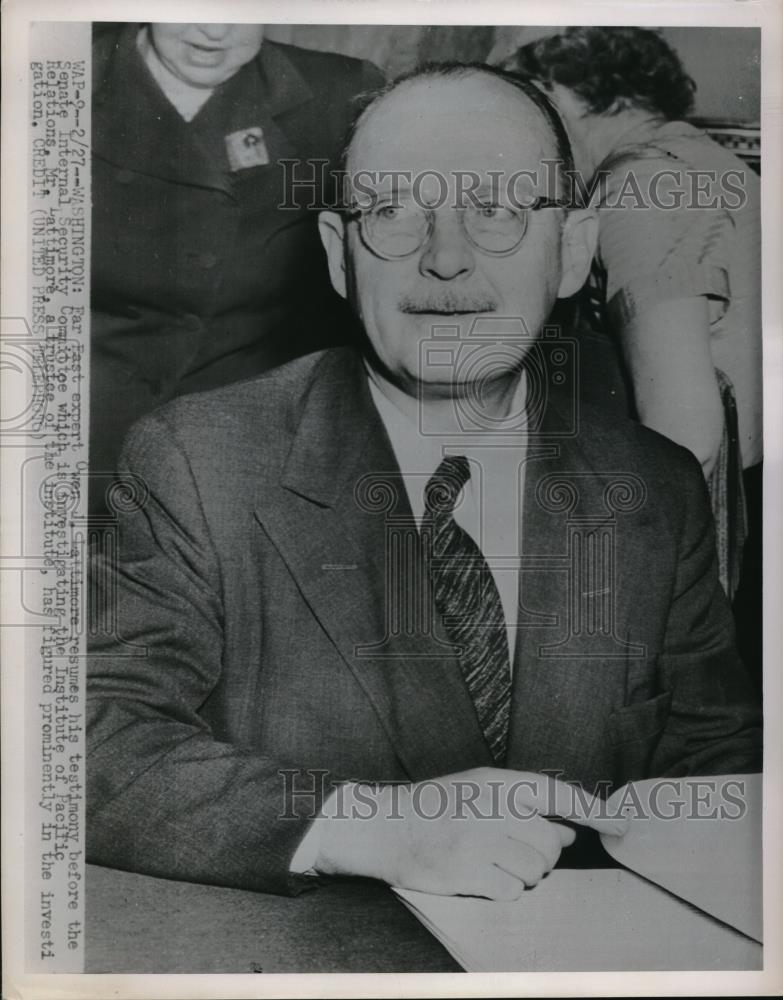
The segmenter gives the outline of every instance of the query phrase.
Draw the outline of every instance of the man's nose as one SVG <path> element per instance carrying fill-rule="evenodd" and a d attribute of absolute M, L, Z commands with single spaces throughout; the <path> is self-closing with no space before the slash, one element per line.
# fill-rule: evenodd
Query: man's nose
<path fill-rule="evenodd" d="M 471 274 L 475 267 L 475 258 L 473 249 L 467 238 L 457 212 L 453 211 L 435 213 L 431 236 L 420 258 L 419 267 L 422 274 L 442 280 L 451 280 Z"/>
<path fill-rule="evenodd" d="M 202 23 L 197 26 L 203 35 L 211 41 L 220 41 L 224 40 L 231 28 L 231 25 L 227 23 Z"/>

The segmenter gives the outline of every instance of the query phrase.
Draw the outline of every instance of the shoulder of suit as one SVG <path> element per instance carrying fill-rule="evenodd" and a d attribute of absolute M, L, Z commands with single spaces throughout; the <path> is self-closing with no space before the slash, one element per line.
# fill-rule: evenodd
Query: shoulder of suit
<path fill-rule="evenodd" d="M 590 457 L 594 468 L 613 466 L 611 471 L 618 471 L 622 468 L 642 474 L 651 485 L 668 483 L 683 488 L 689 480 L 701 481 L 702 475 L 701 468 L 693 453 L 663 435 L 629 418 L 619 416 L 594 404 L 581 403 L 579 409 L 579 444 Z"/>
<path fill-rule="evenodd" d="M 254 491 L 260 477 L 266 481 L 276 476 L 282 468 L 301 423 L 309 394 L 322 379 L 330 380 L 343 371 L 350 380 L 351 361 L 339 356 L 344 349 L 336 348 L 305 356 L 256 377 L 213 390 L 180 397 L 158 408 L 135 423 L 126 437 L 120 462 L 121 468 L 157 481 L 159 490 L 171 488 L 161 470 L 182 468 L 183 460 L 190 469 L 193 477 L 208 494 L 226 496 L 233 504 L 244 490 Z"/>
<path fill-rule="evenodd" d="M 153 411 L 151 420 L 167 425 L 183 444 L 194 438 L 212 440 L 218 448 L 222 440 L 229 445 L 237 433 L 246 442 L 248 429 L 254 428 L 259 441 L 272 435 L 291 433 L 295 430 L 301 410 L 311 385 L 318 375 L 320 366 L 341 350 L 337 348 L 313 353 L 251 378 L 215 389 L 179 397 Z"/>

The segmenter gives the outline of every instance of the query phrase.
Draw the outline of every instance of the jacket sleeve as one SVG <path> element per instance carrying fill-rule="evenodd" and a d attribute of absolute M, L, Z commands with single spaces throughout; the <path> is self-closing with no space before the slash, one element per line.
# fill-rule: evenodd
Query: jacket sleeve
<path fill-rule="evenodd" d="M 198 711 L 220 677 L 223 648 L 223 616 L 220 567 L 187 458 L 162 417 L 145 418 L 131 432 L 121 460 L 121 476 L 136 485 L 136 498 L 117 498 L 127 508 L 121 518 L 117 560 L 108 546 L 91 561 L 91 588 L 94 593 L 88 677 L 87 843 L 89 861 L 158 876 L 280 893 L 295 893 L 311 881 L 289 873 L 289 864 L 312 819 L 338 779 L 324 772 L 297 772 L 249 747 L 217 741 Z"/>
<path fill-rule="evenodd" d="M 736 652 L 732 613 L 718 578 L 715 536 L 706 487 L 696 460 L 689 462 L 680 486 L 684 509 L 679 546 L 679 559 L 659 668 L 663 690 L 672 693 L 669 720 L 658 744 L 649 772 L 656 775 L 725 774 L 761 770 L 761 710 L 751 681 Z"/>

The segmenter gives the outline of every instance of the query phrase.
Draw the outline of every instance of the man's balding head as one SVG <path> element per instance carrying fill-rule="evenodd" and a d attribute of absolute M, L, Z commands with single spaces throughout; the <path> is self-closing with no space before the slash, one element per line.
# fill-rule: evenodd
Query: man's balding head
<path fill-rule="evenodd" d="M 552 144 L 546 159 L 556 162 L 560 172 L 566 174 L 574 170 L 573 155 L 568 135 L 559 114 L 550 99 L 534 84 L 510 72 L 483 64 L 447 62 L 427 64 L 364 96 L 360 103 L 345 139 L 342 157 L 343 168 L 348 175 L 351 161 L 356 162 L 353 151 L 363 129 L 376 114 L 381 113 L 392 98 L 402 101 L 411 120 L 415 119 L 419 92 L 424 95 L 424 100 L 438 99 L 436 95 L 453 91 L 452 84 L 472 78 L 484 86 L 489 95 L 494 92 L 506 100 L 517 98 L 516 107 L 520 117 L 515 126 L 521 130 L 529 127 L 531 106 L 538 112 L 545 132 L 549 134 Z M 477 125 L 469 116 L 469 107 L 463 107 L 463 127 L 469 131 Z M 478 111 L 484 114 L 489 110 L 485 103 Z"/>

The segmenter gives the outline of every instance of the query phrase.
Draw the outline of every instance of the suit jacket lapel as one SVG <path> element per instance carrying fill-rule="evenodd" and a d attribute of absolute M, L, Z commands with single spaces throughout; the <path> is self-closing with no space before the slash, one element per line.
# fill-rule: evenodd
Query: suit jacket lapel
<path fill-rule="evenodd" d="M 326 354 L 312 384 L 280 484 L 264 489 L 257 505 L 257 517 L 285 559 L 307 603 L 373 705 L 410 778 L 420 779 L 493 762 L 457 662 L 439 635 L 443 635 L 437 615 L 429 612 L 429 590 L 423 576 L 417 535 L 399 469 L 380 418 L 371 401 L 361 361 L 349 350 Z"/>
<path fill-rule="evenodd" d="M 623 561 L 615 560 L 615 528 L 619 515 L 607 500 L 612 483 L 632 483 L 631 474 L 614 468 L 616 446 L 594 425 L 580 435 L 557 434 L 556 427 L 563 427 L 561 405 L 555 400 L 546 413 L 539 433 L 533 434 L 528 445 L 521 532 L 520 607 L 514 666 L 508 766 L 538 770 L 544 761 L 555 759 L 566 772 L 571 766 L 577 773 L 594 743 L 595 731 L 585 713 L 591 705 L 598 711 L 603 697 L 617 699 L 616 683 L 623 678 L 627 661 L 641 655 L 641 649 L 624 641 L 629 604 L 633 603 L 635 584 L 629 575 L 616 572 L 624 567 L 644 565 L 643 551 L 635 562 L 628 547 L 635 542 L 625 534 Z M 576 714 L 582 721 L 565 734 L 557 728 L 561 719 L 565 729 Z M 610 549 L 599 550 L 611 535 Z"/>
<path fill-rule="evenodd" d="M 409 777 L 419 779 L 493 763 L 457 662 L 439 637 L 444 636 L 437 614 L 394 618 L 402 600 L 428 594 L 421 572 L 421 556 L 405 489 L 384 426 L 371 401 L 361 360 L 349 350 L 326 353 L 315 375 L 280 483 L 267 484 L 259 495 L 257 517 L 285 559 L 307 603 L 372 704 Z M 554 762 L 566 772 L 581 773 L 596 745 L 590 705 L 599 710 L 602 699 L 616 703 L 626 661 L 641 654 L 621 641 L 635 584 L 628 576 L 615 578 L 613 594 L 613 634 L 605 637 L 576 626 L 574 599 L 586 608 L 584 593 L 571 589 L 568 519 L 579 520 L 581 534 L 597 534 L 618 519 L 605 504 L 607 483 L 625 474 L 614 469 L 612 443 L 593 428 L 587 451 L 578 438 L 550 433 L 560 419 L 556 403 L 545 415 L 541 433 L 531 434 L 527 449 L 520 580 L 520 614 L 515 656 L 507 766 L 535 771 Z M 392 564 L 408 538 L 408 561 L 402 572 Z"/>

